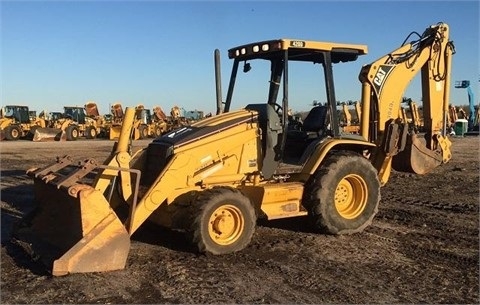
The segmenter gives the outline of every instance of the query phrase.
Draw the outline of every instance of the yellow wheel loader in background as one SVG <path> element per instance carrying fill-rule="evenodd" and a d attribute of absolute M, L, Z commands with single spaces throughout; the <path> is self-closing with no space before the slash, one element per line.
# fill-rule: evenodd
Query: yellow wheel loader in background
<path fill-rule="evenodd" d="M 21 138 L 29 136 L 32 138 L 34 133 L 37 128 L 45 128 L 46 124 L 45 120 L 43 118 L 31 117 L 31 112 L 27 106 L 13 105 L 6 105 L 0 109 L 0 140 L 6 140 L 15 141 Z"/>
<path fill-rule="evenodd" d="M 46 120 L 46 128 L 37 128 L 35 131 L 33 141 L 60 141 L 65 140 L 70 141 L 74 141 L 81 137 L 84 137 L 88 139 L 95 139 L 97 136 L 105 134 L 104 119 L 99 115 L 96 103 L 94 102 L 87 102 L 84 107 L 74 106 L 64 106 L 64 112 L 51 112 L 47 114 L 43 112 L 39 115 Z"/>
<path fill-rule="evenodd" d="M 454 52 L 447 24 L 440 23 L 427 28 L 419 39 L 406 44 L 362 68 L 359 77 L 362 86 L 360 135 L 346 135 L 341 132 L 337 115 L 333 66 L 353 61 L 368 51 L 364 45 L 285 39 L 262 41 L 229 49 L 228 56 L 234 61 L 225 102 L 221 101 L 219 76 L 217 79 L 217 115 L 174 130 L 154 140 L 146 147 L 132 153 L 130 143 L 136 110 L 127 106 L 120 135 L 109 158 L 102 163 L 90 158 L 77 166 L 68 155 L 47 166 L 28 170 L 27 174 L 33 178 L 38 209 L 14 235 L 30 244 L 33 251 L 49 262 L 53 275 L 65 275 L 69 273 L 107 271 L 125 268 L 130 246 L 130 237 L 147 220 L 169 228 L 183 229 L 200 252 L 224 254 L 242 250 L 248 245 L 253 235 L 258 218 L 274 219 L 307 215 L 314 227 L 327 234 L 348 234 L 360 232 L 371 223 L 378 210 L 381 186 L 387 183 L 392 168 L 422 174 L 451 159 L 450 142 L 445 135 L 446 116 L 449 103 L 451 57 Z M 296 65 L 315 68 L 324 83 L 323 88 L 328 103 L 313 107 L 303 122 L 302 130 L 288 130 L 288 113 L 290 97 L 289 84 L 294 75 Z M 423 99 L 426 141 L 407 131 L 409 126 L 398 117 L 405 88 L 420 70 L 422 75 Z M 265 64 L 267 79 L 254 79 L 247 84 L 270 82 L 265 102 L 249 104 L 238 110 L 231 110 L 236 85 L 264 70 L 255 68 Z M 245 91 L 236 91 L 238 100 L 245 101 Z M 216 71 L 219 71 L 219 53 L 215 50 Z M 247 74 L 238 76 L 239 64 Z M 248 94 L 260 92 L 252 89 Z"/>

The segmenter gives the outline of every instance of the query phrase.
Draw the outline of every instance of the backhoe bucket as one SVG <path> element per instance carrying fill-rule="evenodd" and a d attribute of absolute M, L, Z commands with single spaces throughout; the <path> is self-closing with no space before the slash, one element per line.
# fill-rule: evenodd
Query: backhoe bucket
<path fill-rule="evenodd" d="M 35 254 L 39 256 L 42 262 L 51 268 L 51 272 L 55 277 L 71 273 L 100 272 L 124 269 L 130 246 L 130 237 L 124 226 L 103 195 L 92 187 L 84 184 L 75 184 L 67 188 L 55 184 L 51 179 L 51 174 L 45 175 L 35 175 L 35 172 L 28 172 L 29 176 L 34 176 L 35 196 L 38 206 L 30 221 L 16 231 L 15 235 L 21 241 L 27 242 Z"/>
<path fill-rule="evenodd" d="M 431 150 L 426 147 L 424 140 L 419 139 L 416 134 L 407 135 L 407 141 L 404 150 L 393 157 L 392 166 L 395 171 L 416 173 L 422 175 L 431 171 L 443 163 L 442 155 L 437 151 Z"/>
<path fill-rule="evenodd" d="M 65 132 L 58 128 L 36 128 L 34 132 L 32 141 L 39 142 L 60 141 L 64 141 L 66 140 L 66 136 Z"/>

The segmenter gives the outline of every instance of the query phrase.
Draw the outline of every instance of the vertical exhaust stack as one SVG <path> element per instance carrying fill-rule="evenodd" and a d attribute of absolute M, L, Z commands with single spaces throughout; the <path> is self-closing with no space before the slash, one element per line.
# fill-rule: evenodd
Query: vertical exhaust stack
<path fill-rule="evenodd" d="M 216 113 L 217 115 L 222 113 L 223 111 L 222 92 L 221 77 L 220 56 L 220 51 L 217 49 L 215 49 L 214 54 L 215 74 L 216 94 L 217 109 Z"/>

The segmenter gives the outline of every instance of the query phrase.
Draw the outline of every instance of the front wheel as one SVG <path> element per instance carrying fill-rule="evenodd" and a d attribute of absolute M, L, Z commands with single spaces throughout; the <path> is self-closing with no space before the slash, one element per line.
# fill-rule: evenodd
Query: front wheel
<path fill-rule="evenodd" d="M 216 255 L 230 253 L 242 250 L 249 244 L 254 233 L 256 222 L 256 216 L 255 211 L 249 199 L 237 190 L 225 187 L 217 187 L 201 192 L 192 207 L 193 220 L 190 231 L 193 244 L 197 246 L 200 252 L 208 252 Z"/>
<path fill-rule="evenodd" d="M 85 131 L 85 135 L 87 139 L 95 139 L 97 136 L 97 131 L 95 127 L 91 126 L 87 127 Z"/>
<path fill-rule="evenodd" d="M 79 137 L 79 128 L 75 125 L 70 125 L 65 129 L 66 137 L 67 141 L 74 141 L 78 139 Z"/>
<path fill-rule="evenodd" d="M 17 125 L 10 125 L 5 128 L 5 136 L 7 140 L 15 141 L 19 139 L 21 139 L 20 138 L 22 134 L 21 128 Z"/>
<path fill-rule="evenodd" d="M 321 168 L 317 171 L 305 190 L 304 204 L 315 227 L 323 232 L 331 234 L 349 234 L 359 232 L 370 225 L 375 215 L 378 211 L 378 206 L 380 199 L 380 183 L 375 168 L 367 159 L 360 155 L 352 153 L 339 153 L 329 157 Z"/>

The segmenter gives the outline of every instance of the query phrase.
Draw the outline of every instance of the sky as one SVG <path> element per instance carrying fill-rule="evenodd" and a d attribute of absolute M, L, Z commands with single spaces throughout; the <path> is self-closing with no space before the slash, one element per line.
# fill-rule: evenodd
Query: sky
<path fill-rule="evenodd" d="M 1 55 L 1 105 L 14 104 L 27 105 L 32 110 L 62 111 L 63 106 L 82 106 L 88 101 L 96 101 L 101 114 L 109 113 L 110 105 L 120 101 L 124 107 L 133 107 L 139 104 L 151 109 L 157 105 L 168 111 L 174 104 L 187 110 L 198 110 L 215 113 L 216 104 L 214 64 L 214 50 L 219 48 L 221 56 L 223 95 L 225 99 L 232 61 L 226 56 L 229 48 L 252 42 L 280 38 L 292 38 L 368 45 L 368 53 L 334 71 L 337 101 L 360 100 L 361 84 L 357 78 L 361 67 L 398 48 L 411 31 L 421 34 L 426 28 L 439 22 L 446 22 L 450 27 L 450 38 L 454 43 L 457 52 L 453 57 L 451 80 L 451 102 L 456 105 L 468 105 L 467 89 L 453 88 L 456 80 L 470 80 L 477 104 L 479 93 L 479 19 L 480 12 L 479 1 L 221 1 L 4 1 L 0 2 Z M 265 91 L 268 87 L 266 82 L 244 90 L 245 105 L 231 105 L 238 108 L 250 103 L 265 103 Z M 323 98 L 304 94 L 300 90 L 294 110 L 305 111 L 313 101 Z M 416 77 L 404 95 L 417 101 L 421 99 L 420 79 Z M 301 85 L 312 86 L 316 84 L 309 73 L 305 75 Z"/>

